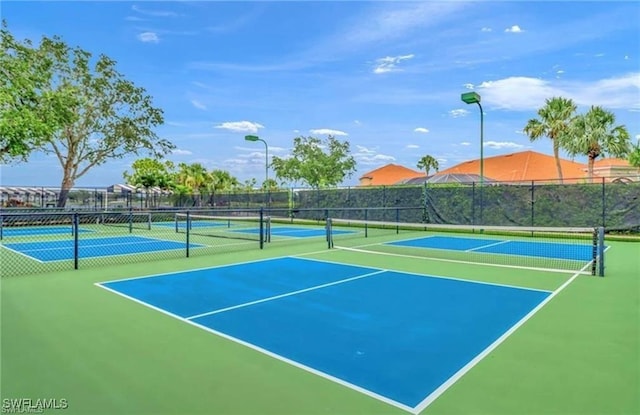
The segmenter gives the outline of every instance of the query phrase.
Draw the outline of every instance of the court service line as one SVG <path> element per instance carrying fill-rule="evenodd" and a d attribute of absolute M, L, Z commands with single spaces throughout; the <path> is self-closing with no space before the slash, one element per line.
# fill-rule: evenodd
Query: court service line
<path fill-rule="evenodd" d="M 494 246 L 512 242 L 513 241 L 507 240 L 503 240 L 505 241 L 500 241 L 495 243 L 484 245 L 466 250 L 465 252 L 472 252 L 476 250 L 483 249 Z"/>
<path fill-rule="evenodd" d="M 377 243 L 375 244 L 362 245 L 358 247 L 346 247 L 334 246 L 334 248 L 342 250 L 372 254 L 416 259 L 440 262 L 456 263 L 468 265 L 470 264 L 491 267 L 505 268 L 522 270 L 524 269 L 545 272 L 563 273 L 568 274 L 573 274 L 575 270 L 544 268 L 525 266 L 502 264 L 497 264 L 477 262 L 440 258 L 429 257 L 413 255 L 389 253 L 387 252 L 372 251 L 361 249 L 363 247 L 381 245 Z M 587 272 L 580 272 L 586 275 L 590 273 Z"/>
<path fill-rule="evenodd" d="M 587 264 L 581 270 L 576 272 L 564 283 L 559 287 L 522 318 L 479 354 L 475 357 L 434 391 L 426 397 L 423 401 L 413 408 L 414 414 L 418 414 L 424 410 L 449 388 L 461 378 L 477 364 L 493 351 L 518 329 L 523 325 L 556 296 L 569 285 L 591 265 Z"/>
<path fill-rule="evenodd" d="M 379 270 L 374 272 L 369 273 L 341 280 L 323 284 L 303 289 L 266 298 L 232 306 L 199 314 L 187 317 L 186 318 L 187 320 L 191 320 L 232 310 L 266 302 L 299 294 L 311 291 L 360 279 L 387 272 L 389 270 Z"/>

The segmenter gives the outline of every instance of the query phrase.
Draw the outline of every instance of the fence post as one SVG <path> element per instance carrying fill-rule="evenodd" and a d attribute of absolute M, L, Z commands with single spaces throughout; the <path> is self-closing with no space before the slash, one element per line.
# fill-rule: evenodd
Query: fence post
<path fill-rule="evenodd" d="M 74 258 L 74 268 L 76 271 L 79 267 L 79 216 L 78 212 L 74 212 L 72 219 L 72 230 L 74 238 L 74 242 L 73 246 L 74 252 L 73 256 Z"/>
<path fill-rule="evenodd" d="M 471 210 L 472 208 L 471 215 L 471 225 L 475 225 L 475 195 L 476 181 L 472 182 L 472 195 Z"/>
<path fill-rule="evenodd" d="M 604 228 L 606 225 L 606 190 L 605 179 L 603 176 L 602 181 L 602 227 Z"/>
<path fill-rule="evenodd" d="M 534 209 L 535 203 L 535 197 L 534 192 L 535 186 L 535 182 L 533 179 L 531 182 L 531 221 L 530 226 L 535 226 L 535 207 Z"/>

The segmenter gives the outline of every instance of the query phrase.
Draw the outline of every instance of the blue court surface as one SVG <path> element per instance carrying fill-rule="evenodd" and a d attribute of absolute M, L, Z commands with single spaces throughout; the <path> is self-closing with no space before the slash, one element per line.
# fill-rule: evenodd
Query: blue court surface
<path fill-rule="evenodd" d="M 385 244 L 392 245 L 431 249 L 450 250 L 483 253 L 511 255 L 580 261 L 591 261 L 593 254 L 593 246 L 583 241 L 578 244 L 559 243 L 552 242 L 507 240 L 460 237 L 442 236 L 431 236 L 422 238 L 390 242 Z"/>
<path fill-rule="evenodd" d="M 2 232 L 3 237 L 32 236 L 56 235 L 65 234 L 71 235 L 73 233 L 71 225 L 67 226 L 52 226 L 30 227 L 3 227 Z M 82 233 L 93 232 L 92 230 L 84 229 L 80 228 L 78 232 Z"/>
<path fill-rule="evenodd" d="M 544 291 L 404 273 L 381 269 L 289 257 L 184 272 L 100 283 L 102 287 L 242 344 L 406 410 L 411 411 L 475 358 L 495 346 L 497 340 L 540 305 L 552 293 Z"/>
<path fill-rule="evenodd" d="M 118 237 L 78 238 L 78 255 L 80 259 L 96 257 L 116 256 L 120 255 L 135 254 L 181 249 L 186 249 L 186 243 L 173 241 L 134 236 L 116 236 Z M 74 240 L 70 238 L 66 240 L 46 241 L 4 244 L 3 246 L 33 259 L 43 262 L 70 260 L 74 258 Z M 190 244 L 193 249 L 204 245 Z"/>

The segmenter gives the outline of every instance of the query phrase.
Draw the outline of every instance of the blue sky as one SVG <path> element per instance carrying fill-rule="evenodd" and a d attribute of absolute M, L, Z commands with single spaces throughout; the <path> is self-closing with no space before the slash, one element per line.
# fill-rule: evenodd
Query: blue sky
<path fill-rule="evenodd" d="M 479 156 L 479 109 L 461 102 L 459 94 L 472 90 L 481 94 L 485 117 L 484 157 L 530 149 L 551 154 L 550 140 L 531 143 L 521 130 L 546 99 L 558 95 L 574 99 L 582 113 L 591 105 L 601 105 L 615 113 L 618 123 L 626 125 L 634 141 L 640 139 L 640 3 L 620 1 L 597 2 L 507 1 L 388 2 L 346 1 L 170 2 L 52 2 L 2 1 L 0 12 L 16 37 L 37 40 L 43 35 L 59 35 L 69 44 L 116 59 L 118 71 L 153 95 L 154 103 L 165 111 L 165 123 L 156 133 L 176 144 L 177 150 L 168 158 L 176 162 L 200 162 L 210 169 L 225 169 L 241 180 L 264 180 L 264 144 L 244 141 L 245 134 L 257 134 L 268 142 L 270 155 L 287 156 L 296 136 L 336 137 L 349 142 L 359 170 L 343 184 L 356 184 L 361 174 L 391 162 L 415 169 L 418 159 L 427 153 L 438 159 L 442 169 Z M 36 153 L 26 164 L 2 166 L 2 185 L 59 185 L 62 173 L 56 158 Z M 122 182 L 122 174 L 136 157 L 108 162 L 77 181 L 78 186 L 104 186 Z"/>

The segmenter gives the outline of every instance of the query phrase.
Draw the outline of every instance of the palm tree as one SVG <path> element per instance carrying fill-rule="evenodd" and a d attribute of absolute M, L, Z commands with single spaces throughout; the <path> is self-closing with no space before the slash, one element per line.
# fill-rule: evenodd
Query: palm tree
<path fill-rule="evenodd" d="M 608 155 L 623 158 L 628 156 L 631 150 L 630 136 L 625 126 L 621 125 L 615 125 L 615 114 L 598 106 L 592 106 L 588 112 L 577 116 L 573 119 L 567 132 L 560 137 L 561 144 L 571 156 L 584 155 L 588 156 L 588 177 L 590 182 L 593 177 L 593 169 L 596 158 L 602 155 Z"/>
<path fill-rule="evenodd" d="M 177 183 L 184 186 L 189 189 L 191 194 L 195 196 L 198 193 L 197 205 L 200 206 L 201 202 L 201 194 L 205 187 L 207 179 L 207 172 L 204 166 L 199 163 L 193 163 L 191 164 L 181 163 L 178 165 L 179 170 L 176 176 Z"/>
<path fill-rule="evenodd" d="M 433 157 L 430 155 L 426 155 L 421 158 L 417 164 L 417 168 L 422 169 L 420 170 L 425 170 L 426 174 L 426 176 L 428 176 L 431 169 L 433 168 L 437 172 L 439 169 L 439 164 L 437 160 Z"/>
<path fill-rule="evenodd" d="M 558 176 L 561 184 L 563 180 L 562 169 L 559 155 L 560 143 L 558 137 L 566 131 L 573 116 L 577 108 L 574 102 L 570 99 L 559 97 L 553 97 L 545 101 L 545 106 L 540 108 L 537 113 L 540 119 L 530 119 L 524 128 L 524 133 L 528 135 L 531 141 L 534 141 L 541 137 L 545 136 L 553 141 L 553 150 Z"/>

